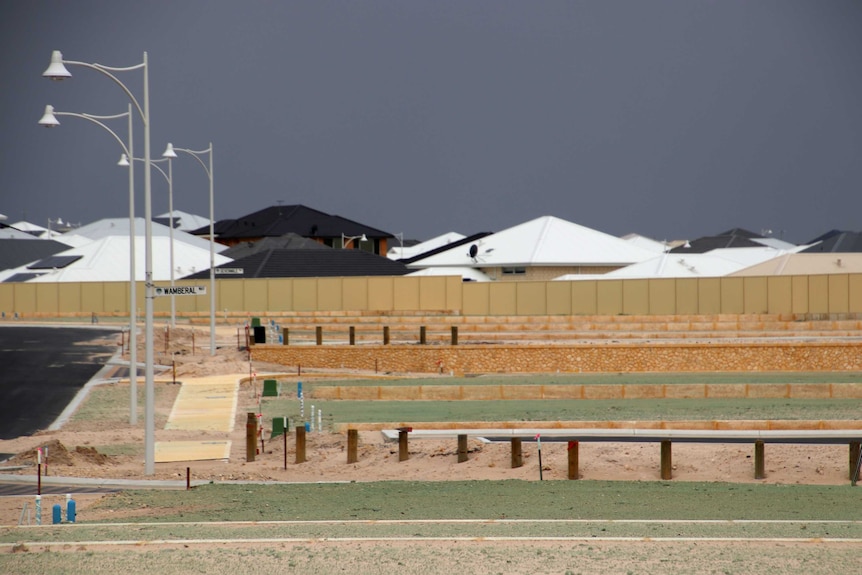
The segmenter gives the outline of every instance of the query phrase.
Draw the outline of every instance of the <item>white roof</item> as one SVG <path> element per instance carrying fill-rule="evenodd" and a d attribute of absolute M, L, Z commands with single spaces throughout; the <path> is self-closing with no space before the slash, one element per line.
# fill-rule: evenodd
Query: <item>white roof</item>
<path fill-rule="evenodd" d="M 472 267 L 519 266 L 625 265 L 654 258 L 654 252 L 635 246 L 623 239 L 551 216 L 543 216 L 485 237 L 475 243 L 476 249 L 475 258 L 470 255 L 471 246 L 462 245 L 407 265 L 411 268 L 462 266 Z"/>
<path fill-rule="evenodd" d="M 770 247 L 781 250 L 792 250 L 797 247 L 797 245 L 774 237 L 755 237 L 750 239 L 751 241 Z"/>
<path fill-rule="evenodd" d="M 63 232 L 53 229 L 46 228 L 23 220 L 9 225 L 21 231 L 25 232 L 38 239 L 54 239 L 62 242 L 61 238 L 63 234 Z M 62 225 L 62 222 L 57 222 L 61 225 Z"/>
<path fill-rule="evenodd" d="M 466 267 L 435 267 L 433 268 L 425 268 L 405 275 L 408 276 L 461 276 L 462 280 L 467 280 L 471 281 L 484 282 L 493 281 L 490 277 L 478 269 Z"/>
<path fill-rule="evenodd" d="M 0 272 L 0 282 L 17 273 L 45 273 L 29 282 L 65 282 L 129 281 L 129 237 L 122 236 L 107 236 L 84 245 L 55 254 L 55 256 L 81 256 L 81 258 L 66 266 L 55 270 L 29 270 L 26 265 Z M 175 242 L 174 249 L 175 279 L 209 268 L 209 250 L 182 242 Z M 168 237 L 153 237 L 153 281 L 170 281 L 170 241 Z M 136 281 L 145 281 L 145 242 L 135 241 Z M 231 262 L 230 258 L 217 254 L 214 259 L 216 266 Z"/>
<path fill-rule="evenodd" d="M 71 233 L 95 240 L 110 236 L 118 236 L 122 235 L 129 236 L 129 218 L 107 218 L 74 229 Z M 180 243 L 188 244 L 209 250 L 209 240 L 175 229 L 173 233 L 175 244 Z M 169 237 L 171 233 L 169 226 L 151 222 L 152 237 Z M 135 237 L 145 238 L 145 218 L 135 218 Z M 220 253 L 229 247 L 215 242 L 214 252 Z M 58 240 L 64 241 L 61 236 Z"/>
<path fill-rule="evenodd" d="M 734 274 L 748 267 L 780 257 L 790 251 L 800 251 L 806 247 L 789 244 L 791 250 L 777 249 L 770 247 L 722 248 L 703 253 L 668 252 L 646 261 L 624 267 L 605 274 L 597 275 L 588 275 L 568 274 L 553 279 L 564 281 L 596 279 L 696 277 L 720 277 Z"/>
<path fill-rule="evenodd" d="M 614 279 L 655 278 L 710 277 L 718 277 L 727 275 L 743 268 L 744 264 L 711 254 L 691 254 L 665 253 L 652 259 L 615 270 L 606 274 L 598 275 L 593 274 L 587 275 L 569 274 L 555 278 L 555 280 Z"/>
<path fill-rule="evenodd" d="M 387 253 L 387 258 L 395 260 L 409 258 L 441 247 L 453 242 L 463 239 L 465 235 L 455 232 L 450 232 L 445 234 L 438 236 L 412 246 L 406 246 L 402 248 L 400 245 L 394 245 L 390 247 Z"/>
<path fill-rule="evenodd" d="M 22 221 L 8 227 L 0 228 L 0 239 L 46 240 L 51 239 L 59 243 L 74 247 L 92 240 L 68 234 L 64 234 L 53 230 L 50 230 Z"/>
<path fill-rule="evenodd" d="M 177 222 L 178 225 L 175 229 L 186 231 L 192 231 L 209 225 L 210 221 L 208 218 L 174 209 L 173 212 L 173 217 Z M 155 217 L 164 218 L 171 218 L 171 212 L 166 212 Z"/>
<path fill-rule="evenodd" d="M 734 276 L 762 276 L 785 275 L 813 275 L 862 273 L 862 253 L 839 253 L 789 253 L 742 269 L 732 274 Z"/>
<path fill-rule="evenodd" d="M 9 225 L 18 229 L 22 231 L 29 232 L 43 232 L 47 231 L 47 228 L 37 225 L 27 221 L 22 220 L 22 221 L 17 222 Z"/>
<path fill-rule="evenodd" d="M 662 253 L 668 249 L 668 244 L 665 242 L 658 241 L 651 238 L 634 233 L 623 236 L 621 238 L 639 247 L 658 253 Z"/>
<path fill-rule="evenodd" d="M 34 240 L 39 240 L 40 238 L 24 231 L 22 231 L 13 227 L 4 227 L 0 229 L 0 239 L 11 239 Z"/>
<path fill-rule="evenodd" d="M 93 241 L 91 238 L 75 234 L 73 230 L 66 233 L 60 234 L 52 233 L 50 239 L 70 246 L 71 247 L 79 247 L 84 245 Z M 40 239 L 49 239 L 47 236 Z"/>
<path fill-rule="evenodd" d="M 799 246 L 791 245 L 790 249 L 777 249 L 765 246 L 761 248 L 750 247 L 740 248 L 719 248 L 706 253 L 725 258 L 740 263 L 744 267 L 754 265 L 780 256 L 790 252 L 802 251 L 806 246 Z"/>

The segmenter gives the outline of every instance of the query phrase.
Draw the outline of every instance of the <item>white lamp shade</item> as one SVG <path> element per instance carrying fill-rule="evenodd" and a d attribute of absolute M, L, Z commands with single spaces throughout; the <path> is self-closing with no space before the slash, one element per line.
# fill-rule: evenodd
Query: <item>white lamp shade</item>
<path fill-rule="evenodd" d="M 43 73 L 42 75 L 53 80 L 62 80 L 66 78 L 70 78 L 72 75 L 66 68 L 64 64 L 61 52 L 57 50 L 52 52 L 50 65 Z"/>
<path fill-rule="evenodd" d="M 178 157 L 173 148 L 173 147 L 172 143 L 168 143 L 166 148 L 162 155 L 162 157 L 169 158 L 176 158 Z"/>
<path fill-rule="evenodd" d="M 46 105 L 45 110 L 43 116 L 38 123 L 43 126 L 48 127 L 55 127 L 60 125 L 60 122 L 56 118 L 54 114 L 54 108 L 50 105 Z"/>
<path fill-rule="evenodd" d="M 127 155 L 124 153 L 120 155 L 122 156 L 121 157 L 117 164 L 118 166 L 122 166 L 126 167 L 130 165 Z"/>

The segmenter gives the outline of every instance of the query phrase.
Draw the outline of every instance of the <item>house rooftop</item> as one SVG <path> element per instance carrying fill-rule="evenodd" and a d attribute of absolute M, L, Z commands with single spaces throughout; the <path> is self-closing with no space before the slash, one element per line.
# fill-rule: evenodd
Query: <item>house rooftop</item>
<path fill-rule="evenodd" d="M 402 264 L 362 250 L 350 249 L 271 249 L 252 254 L 216 268 L 216 276 L 220 278 L 280 278 L 303 277 L 380 276 L 395 276 L 404 275 L 410 271 Z M 209 277 L 208 270 L 185 277 L 187 279 L 198 279 Z"/>

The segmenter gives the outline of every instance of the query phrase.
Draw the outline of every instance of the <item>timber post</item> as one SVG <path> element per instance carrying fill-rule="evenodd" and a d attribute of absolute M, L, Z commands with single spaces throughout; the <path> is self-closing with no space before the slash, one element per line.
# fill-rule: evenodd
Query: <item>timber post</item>
<path fill-rule="evenodd" d="M 306 429 L 304 425 L 300 425 L 296 427 L 296 454 L 295 463 L 299 464 L 306 461 Z"/>
<path fill-rule="evenodd" d="M 522 442 L 521 438 L 513 437 L 511 440 L 511 468 L 517 468 L 523 466 Z"/>
<path fill-rule="evenodd" d="M 257 415 L 253 412 L 247 412 L 247 419 L 246 448 L 247 453 L 246 458 L 247 462 L 254 462 L 257 448 Z"/>
<path fill-rule="evenodd" d="M 409 459 L 408 437 L 408 433 L 412 431 L 412 427 L 402 427 L 398 428 L 399 436 L 399 462 L 405 461 Z"/>
<path fill-rule="evenodd" d="M 672 479 L 672 455 L 671 440 L 661 440 L 661 479 L 666 480 Z"/>
<path fill-rule="evenodd" d="M 579 479 L 579 441 L 568 441 L 568 479 L 573 480 Z"/>
<path fill-rule="evenodd" d="M 755 440 L 755 466 L 754 479 L 765 479 L 765 453 L 763 440 Z"/>
<path fill-rule="evenodd" d="M 358 430 L 354 429 L 348 429 L 347 436 L 347 464 L 356 463 L 358 460 Z"/>
<path fill-rule="evenodd" d="M 466 462 L 468 459 L 468 441 L 467 443 L 468 436 L 465 434 L 459 434 L 457 439 L 458 441 L 458 463 Z"/>

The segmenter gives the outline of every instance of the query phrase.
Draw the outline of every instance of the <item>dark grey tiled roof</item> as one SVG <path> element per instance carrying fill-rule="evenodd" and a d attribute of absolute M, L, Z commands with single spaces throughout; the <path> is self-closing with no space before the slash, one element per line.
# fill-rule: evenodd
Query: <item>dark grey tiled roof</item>
<path fill-rule="evenodd" d="M 264 237 L 279 237 L 291 232 L 304 237 L 340 238 L 342 234 L 349 236 L 365 235 L 370 238 L 392 238 L 392 234 L 336 215 L 332 215 L 301 205 L 291 205 L 287 206 L 272 206 L 236 219 L 219 221 L 216 225 L 216 235 L 223 240 Z M 197 234 L 208 233 L 208 226 L 193 232 Z"/>
<path fill-rule="evenodd" d="M 235 260 L 246 257 L 259 252 L 274 249 L 332 249 L 327 246 L 317 241 L 303 237 L 297 234 L 290 233 L 279 237 L 268 237 L 256 242 L 242 242 L 225 250 L 220 254 Z"/>
<path fill-rule="evenodd" d="M 403 264 L 362 250 L 352 249 L 272 249 L 253 254 L 233 261 L 217 268 L 243 269 L 241 274 L 216 274 L 221 278 L 270 278 L 315 277 L 372 276 L 398 276 L 411 272 Z M 188 276 L 184 279 L 203 279 L 209 277 L 209 269 Z"/>
<path fill-rule="evenodd" d="M 856 232 L 833 230 L 807 243 L 816 243 L 800 253 L 855 253 L 862 252 L 862 233 Z"/>
<path fill-rule="evenodd" d="M 3 283 L 25 282 L 29 280 L 44 274 L 34 273 L 16 273 L 11 276 L 3 281 Z"/>
<path fill-rule="evenodd" d="M 53 255 L 42 259 L 27 266 L 28 269 L 38 270 L 41 269 L 49 269 L 47 270 L 64 268 L 73 263 L 79 260 L 84 256 L 81 255 Z"/>
<path fill-rule="evenodd" d="M 742 228 L 734 228 L 716 235 L 718 236 L 736 236 L 744 238 L 761 238 L 765 237 L 761 235 Z"/>
<path fill-rule="evenodd" d="M 18 267 L 47 257 L 66 250 L 70 249 L 71 246 L 52 240 L 0 239 L 0 270 L 4 270 Z"/>
<path fill-rule="evenodd" d="M 728 248 L 759 247 L 763 247 L 763 244 L 758 243 L 746 237 L 738 235 L 720 235 L 698 238 L 687 243 L 689 247 L 681 246 L 676 247 L 670 250 L 670 253 L 705 253 L 715 249 Z"/>

